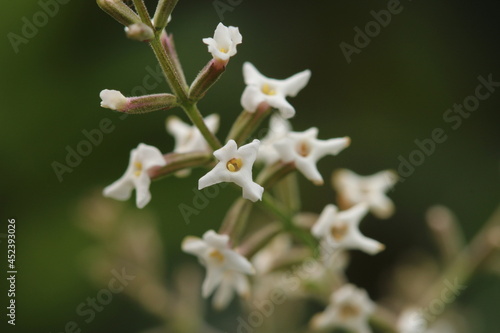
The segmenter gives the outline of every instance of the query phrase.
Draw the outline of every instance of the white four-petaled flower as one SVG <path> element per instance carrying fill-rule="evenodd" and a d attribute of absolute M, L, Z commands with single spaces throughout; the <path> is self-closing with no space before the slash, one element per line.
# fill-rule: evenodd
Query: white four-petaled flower
<path fill-rule="evenodd" d="M 210 296 L 218 286 L 219 288 L 214 297 L 214 305 L 218 308 L 222 308 L 226 306 L 232 298 L 234 290 L 243 297 L 247 296 L 249 292 L 249 287 L 246 275 L 254 275 L 254 269 L 252 265 L 246 258 L 229 247 L 229 235 L 219 235 L 211 229 L 204 234 L 202 239 L 195 237 L 186 237 L 182 244 L 183 251 L 197 256 L 201 264 L 206 267 L 207 273 L 202 288 L 202 295 L 206 298 Z"/>
<path fill-rule="evenodd" d="M 359 224 L 362 219 L 368 212 L 368 205 L 361 203 L 347 210 L 339 212 L 336 206 L 332 204 L 326 206 L 315 225 L 312 227 L 311 232 L 315 237 L 324 241 L 326 246 L 332 247 L 336 249 L 358 249 L 373 255 L 385 249 L 384 245 L 374 240 L 363 235 L 359 229 Z"/>
<path fill-rule="evenodd" d="M 316 165 L 319 159 L 327 155 L 336 155 L 350 145 L 350 137 L 345 137 L 326 140 L 317 140 L 318 129 L 314 127 L 302 132 L 290 132 L 286 137 L 279 141 L 274 145 L 280 156 L 282 161 L 287 163 L 294 162 L 297 169 L 303 173 L 303 175 L 317 185 L 321 185 L 324 183 L 323 178 L 319 172 Z"/>
<path fill-rule="evenodd" d="M 239 148 L 234 140 L 230 140 L 225 146 L 214 152 L 214 155 L 220 162 L 208 173 L 199 180 L 199 190 L 212 185 L 222 182 L 232 182 L 242 187 L 243 193 L 243 197 L 254 202 L 262 199 L 263 187 L 253 181 L 252 176 L 252 168 L 257 156 L 258 149 L 261 141 L 256 140 Z"/>
<path fill-rule="evenodd" d="M 242 43 L 242 36 L 240 33 L 238 28 L 231 26 L 227 27 L 220 23 L 219 23 L 215 31 L 213 38 L 204 38 L 203 42 L 208 45 L 208 51 L 213 55 L 214 59 L 218 59 L 224 62 L 228 61 L 230 57 L 234 56 L 237 52 L 236 46 Z"/>
<path fill-rule="evenodd" d="M 330 302 L 325 311 L 314 316 L 311 322 L 312 328 L 322 330 L 340 327 L 349 329 L 357 333 L 368 333 L 372 332 L 368 324 L 369 318 L 375 310 L 375 305 L 368 296 L 365 290 L 359 289 L 353 285 L 347 284 L 336 291 L 331 295 Z"/>
<path fill-rule="evenodd" d="M 376 216 L 383 219 L 391 216 L 395 210 L 393 202 L 384 194 L 395 185 L 397 181 L 397 175 L 394 171 L 388 170 L 382 171 L 370 176 L 361 176 L 347 169 L 342 169 L 335 172 L 333 176 L 333 185 L 339 194 L 339 199 L 348 207 L 363 202 L 368 204 L 371 212 Z"/>
<path fill-rule="evenodd" d="M 282 116 L 287 119 L 295 116 L 295 109 L 286 99 L 287 96 L 294 97 L 306 86 L 312 73 L 308 70 L 303 71 L 283 80 L 279 80 L 268 78 L 263 75 L 250 63 L 246 62 L 243 67 L 244 80 L 247 86 L 244 91 L 241 99 L 241 103 L 244 109 L 250 112 L 255 112 L 261 103 L 265 102 L 270 106 L 279 110 Z"/>
<path fill-rule="evenodd" d="M 104 196 L 124 201 L 129 199 L 134 188 L 136 191 L 136 203 L 138 208 L 142 208 L 147 205 L 151 199 L 151 195 L 149 188 L 151 181 L 147 171 L 149 169 L 156 166 L 165 166 L 166 162 L 161 152 L 155 147 L 140 143 L 137 148 L 131 151 L 129 165 L 124 175 L 112 184 L 106 187 L 103 191 Z"/>
<path fill-rule="evenodd" d="M 261 144 L 259 148 L 257 160 L 263 162 L 268 165 L 273 164 L 280 159 L 279 155 L 274 146 L 274 144 L 285 137 L 291 130 L 291 125 L 289 121 L 285 119 L 278 115 L 272 115 L 269 124 L 269 131 L 266 136 L 262 139 Z"/>
<path fill-rule="evenodd" d="M 208 144 L 199 130 L 196 126 L 191 126 L 185 123 L 177 117 L 173 116 L 167 118 L 166 127 L 168 132 L 174 137 L 176 141 L 174 151 L 176 153 L 187 153 L 197 151 L 205 151 L 209 149 Z M 212 114 L 203 119 L 209 130 L 213 133 L 217 132 L 219 125 L 219 116 L 216 114 Z"/>

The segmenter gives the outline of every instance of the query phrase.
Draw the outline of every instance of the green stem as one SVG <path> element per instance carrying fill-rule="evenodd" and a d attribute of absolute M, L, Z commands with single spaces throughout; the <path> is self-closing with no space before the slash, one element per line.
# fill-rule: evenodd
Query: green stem
<path fill-rule="evenodd" d="M 151 46 L 157 58 L 165 76 L 170 87 L 181 103 L 185 103 L 188 101 L 187 88 L 181 83 L 183 82 L 182 77 L 177 71 L 172 60 L 163 47 L 159 37 L 155 37 L 150 43 Z"/>
<path fill-rule="evenodd" d="M 164 158 L 167 164 L 163 167 L 154 167 L 148 170 L 149 177 L 153 180 L 156 180 L 170 175 L 175 173 L 175 172 L 189 168 L 199 167 L 207 164 L 213 159 L 212 154 L 204 152 L 194 152 L 190 153 L 172 153 L 164 155 Z"/>
<path fill-rule="evenodd" d="M 155 13 L 153 20 L 156 31 L 161 31 L 166 27 L 168 19 L 175 7 L 178 1 L 179 0 L 159 0 Z"/>
<path fill-rule="evenodd" d="M 222 224 L 219 230 L 219 234 L 225 234 L 229 235 L 233 246 L 235 246 L 239 243 L 239 239 L 241 234 L 244 230 L 248 221 L 251 211 L 253 207 L 251 202 L 247 199 L 239 198 L 233 204 L 226 215 Z"/>
<path fill-rule="evenodd" d="M 146 6 L 143 0 L 133 0 L 135 8 L 139 15 L 143 23 L 147 25 L 154 30 L 150 15 L 149 14 Z"/>
<path fill-rule="evenodd" d="M 277 182 L 274 189 L 274 193 L 279 200 L 284 204 L 287 210 L 295 214 L 301 211 L 301 203 L 299 190 L 297 177 L 297 173 L 291 173 L 284 177 L 281 181 Z"/>
<path fill-rule="evenodd" d="M 295 235 L 299 238 L 309 247 L 314 251 L 317 247 L 317 243 L 315 239 L 311 236 L 309 232 L 303 230 L 294 225 L 292 217 L 284 211 L 284 210 L 276 200 L 268 193 L 264 193 L 263 197 L 262 202 L 263 207 L 280 219 L 284 224 L 284 229 Z"/>
<path fill-rule="evenodd" d="M 251 259 L 254 255 L 256 253 L 266 245 L 276 236 L 284 229 L 279 223 L 271 223 L 261 228 L 246 239 L 241 244 L 238 249 L 240 254 L 241 254 L 247 258 Z"/>
<path fill-rule="evenodd" d="M 260 184 L 266 189 L 273 187 L 276 183 L 285 177 L 292 172 L 296 170 L 294 162 L 288 163 L 279 162 L 269 167 L 266 167 L 258 176 L 256 182 Z"/>
<path fill-rule="evenodd" d="M 479 267 L 494 253 L 499 249 L 498 239 L 492 239 L 492 235 L 497 235 L 500 231 L 500 207 L 498 207 L 490 219 L 482 228 L 468 245 L 459 253 L 454 261 L 446 268 L 441 276 L 428 290 L 423 296 L 420 301 L 420 305 L 426 308 L 436 299 L 440 299 L 443 291 L 447 286 L 442 284 L 447 280 L 454 285 L 459 286 L 465 284 L 472 276 Z"/>
<path fill-rule="evenodd" d="M 272 110 L 273 109 L 266 104 L 262 107 L 258 108 L 255 112 L 251 112 L 244 110 L 242 112 L 233 125 L 228 135 L 227 140 L 233 139 L 239 146 L 246 141 L 263 121 L 266 118 L 271 114 Z"/>
<path fill-rule="evenodd" d="M 204 121 L 202 116 L 197 107 L 196 104 L 188 103 L 184 103 L 182 106 L 185 111 L 194 125 L 198 128 L 205 139 L 210 146 L 214 150 L 219 150 L 222 146 L 220 142 L 214 134 L 209 130 Z"/>

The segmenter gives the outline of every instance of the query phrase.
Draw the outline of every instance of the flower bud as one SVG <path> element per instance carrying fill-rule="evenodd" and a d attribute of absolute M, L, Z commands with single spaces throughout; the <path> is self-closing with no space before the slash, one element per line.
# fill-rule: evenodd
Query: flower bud
<path fill-rule="evenodd" d="M 140 23 L 141 21 L 138 15 L 129 7 L 121 0 L 97 0 L 97 3 L 100 8 L 111 16 L 116 20 L 125 26 L 129 26 L 136 23 Z"/>
<path fill-rule="evenodd" d="M 154 38 L 154 32 L 150 27 L 145 24 L 141 22 L 140 23 L 136 23 L 131 25 L 127 27 L 125 27 L 125 31 L 128 38 L 134 40 L 143 42 L 144 41 L 149 41 Z"/>
<path fill-rule="evenodd" d="M 114 90 L 106 90 L 101 91 L 100 96 L 102 100 L 101 103 L 101 107 L 110 109 L 130 114 L 138 114 L 168 109 L 177 106 L 177 100 L 175 96 L 170 94 L 158 94 L 126 98 L 121 92 Z"/>

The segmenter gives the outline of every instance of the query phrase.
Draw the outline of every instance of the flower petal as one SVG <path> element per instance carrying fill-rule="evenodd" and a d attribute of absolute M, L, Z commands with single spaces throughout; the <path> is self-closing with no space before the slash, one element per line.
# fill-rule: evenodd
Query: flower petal
<path fill-rule="evenodd" d="M 221 283 L 223 276 L 223 271 L 218 268 L 209 266 L 207 268 L 207 274 L 203 283 L 202 288 L 202 296 L 205 298 L 209 297 L 217 286 Z"/>
<path fill-rule="evenodd" d="M 260 91 L 257 87 L 248 85 L 245 89 L 242 95 L 241 100 L 241 104 L 243 108 L 247 111 L 251 112 L 255 112 L 261 103 L 266 101 L 265 95 Z"/>
<path fill-rule="evenodd" d="M 243 70 L 244 82 L 248 85 L 260 86 L 267 78 L 268 77 L 263 76 L 255 67 L 254 65 L 249 62 L 245 62 L 243 66 Z"/>
<path fill-rule="evenodd" d="M 146 170 L 152 167 L 159 166 L 165 166 L 166 162 L 163 155 L 158 148 L 141 143 L 136 150 L 136 159 L 142 163 L 144 170 Z"/>
<path fill-rule="evenodd" d="M 286 96 L 294 97 L 307 85 L 311 76 L 311 70 L 305 70 L 290 77 L 280 82 L 280 84 Z"/>
<path fill-rule="evenodd" d="M 134 186 L 133 182 L 129 178 L 126 174 L 110 185 L 106 187 L 103 191 L 103 196 L 107 197 L 122 201 L 128 200 L 131 196 Z"/>

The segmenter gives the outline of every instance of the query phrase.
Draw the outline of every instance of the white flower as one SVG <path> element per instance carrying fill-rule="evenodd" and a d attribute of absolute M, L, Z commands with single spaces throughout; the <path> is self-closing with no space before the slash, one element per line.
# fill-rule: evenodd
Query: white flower
<path fill-rule="evenodd" d="M 422 315 L 421 312 L 414 308 L 410 308 L 402 312 L 398 320 L 397 324 L 398 332 L 405 333 L 423 333 L 427 332 L 427 327 L 428 327 L 427 323 L 425 319 Z"/>
<path fill-rule="evenodd" d="M 149 188 L 151 180 L 150 179 L 147 170 L 152 167 L 161 166 L 165 166 L 166 162 L 161 152 L 155 147 L 140 143 L 137 148 L 131 151 L 129 165 L 124 175 L 114 183 L 106 187 L 103 192 L 104 196 L 124 201 L 129 199 L 134 188 L 136 189 L 136 203 L 138 208 L 142 208 L 147 205 L 151 199 L 151 195 Z"/>
<path fill-rule="evenodd" d="M 244 109 L 250 112 L 255 112 L 261 103 L 265 102 L 274 108 L 278 109 L 283 117 L 288 119 L 295 115 L 295 108 L 287 102 L 286 96 L 294 97 L 306 86 L 312 73 L 308 70 L 303 71 L 283 80 L 278 80 L 265 77 L 250 63 L 246 62 L 243 67 L 243 73 L 245 82 L 247 86 L 242 95 L 241 102 Z"/>
<path fill-rule="evenodd" d="M 312 233 L 316 238 L 321 239 L 327 244 L 324 245 L 339 249 L 358 249 L 373 255 L 385 249 L 384 245 L 361 234 L 359 227 L 360 220 L 368 213 L 368 208 L 366 204 L 361 203 L 345 211 L 338 212 L 337 207 L 332 204 L 326 206 L 323 211 L 318 220 L 311 230 Z"/>
<path fill-rule="evenodd" d="M 278 115 L 272 115 L 269 124 L 269 131 L 266 136 L 262 139 L 261 144 L 259 148 L 257 160 L 265 163 L 268 165 L 273 164 L 281 159 L 274 146 L 274 144 L 285 137 L 291 130 L 291 126 L 290 122 Z"/>
<path fill-rule="evenodd" d="M 310 325 L 315 329 L 326 329 L 338 327 L 346 328 L 358 333 L 368 333 L 372 332 L 368 324 L 369 318 L 375 310 L 375 305 L 368 296 L 365 290 L 359 289 L 353 285 L 347 284 L 342 287 L 331 295 L 330 303 L 323 312 L 314 316 Z"/>
<path fill-rule="evenodd" d="M 196 126 L 191 126 L 185 123 L 175 116 L 172 116 L 167 119 L 166 126 L 168 132 L 174 137 L 176 142 L 174 152 L 177 153 L 187 153 L 197 151 L 205 151 L 210 149 L 202 134 Z M 212 133 L 216 133 L 219 127 L 219 116 L 216 114 L 212 114 L 203 119 L 208 128 Z"/>
<path fill-rule="evenodd" d="M 254 202 L 262 199 L 263 187 L 253 181 L 252 176 L 252 168 L 256 158 L 260 143 L 260 140 L 254 140 L 253 142 L 243 146 L 238 149 L 235 140 L 230 140 L 225 146 L 214 152 L 214 155 L 220 162 L 208 173 L 199 180 L 199 190 L 212 185 L 222 182 L 232 182 L 243 188 L 243 197 Z"/>
<path fill-rule="evenodd" d="M 206 298 L 210 296 L 219 285 L 219 289 L 215 296 L 214 302 L 219 306 L 227 305 L 230 300 L 231 292 L 233 289 L 243 296 L 248 293 L 248 286 L 244 274 L 249 275 L 254 275 L 254 269 L 250 262 L 244 257 L 229 247 L 229 235 L 220 235 L 212 230 L 208 230 L 203 236 L 203 240 L 197 237 L 186 237 L 182 244 L 183 251 L 197 256 L 201 264 L 206 267 L 207 273 L 202 288 L 202 295 Z"/>
<path fill-rule="evenodd" d="M 252 262 L 258 274 L 264 275 L 270 273 L 273 269 L 277 263 L 284 263 L 288 259 L 292 257 L 293 245 L 293 240 L 289 234 L 284 233 L 275 237 L 262 249 L 255 254 L 252 259 Z"/>
<path fill-rule="evenodd" d="M 372 213 L 379 218 L 388 218 L 393 214 L 395 209 L 392 201 L 384 194 L 397 183 L 397 175 L 394 171 L 388 170 L 382 171 L 370 176 L 361 176 L 349 170 L 342 169 L 335 172 L 333 176 L 333 186 L 338 191 L 340 199 L 345 203 L 347 207 L 363 202 L 367 203 Z"/>
<path fill-rule="evenodd" d="M 240 33 L 238 28 L 233 26 L 227 27 L 220 23 L 219 23 L 215 31 L 213 38 L 204 38 L 202 42 L 208 45 L 208 50 L 214 58 L 227 62 L 230 57 L 234 56 L 237 52 L 236 46 L 242 43 L 242 37 Z"/>
<path fill-rule="evenodd" d="M 212 302 L 214 308 L 218 310 L 222 310 L 226 308 L 229 304 L 233 298 L 235 291 L 241 298 L 246 298 L 250 297 L 250 284 L 246 275 L 236 271 L 225 271 L 221 280 L 219 287 L 215 293 Z"/>
<path fill-rule="evenodd" d="M 297 169 L 303 173 L 305 177 L 312 181 L 315 185 L 322 185 L 324 182 L 322 177 L 317 168 L 316 164 L 318 160 L 327 155 L 336 155 L 350 145 L 350 137 L 345 137 L 326 140 L 317 140 L 318 129 L 314 127 L 306 131 L 302 132 L 291 132 L 284 138 L 274 145 L 280 156 L 282 161 L 287 163 L 294 162 Z"/>
<path fill-rule="evenodd" d="M 128 101 L 126 97 L 119 91 L 115 90 L 110 90 L 106 89 L 101 91 L 100 96 L 101 100 L 101 107 L 119 111 L 123 110 L 127 105 Z"/>

